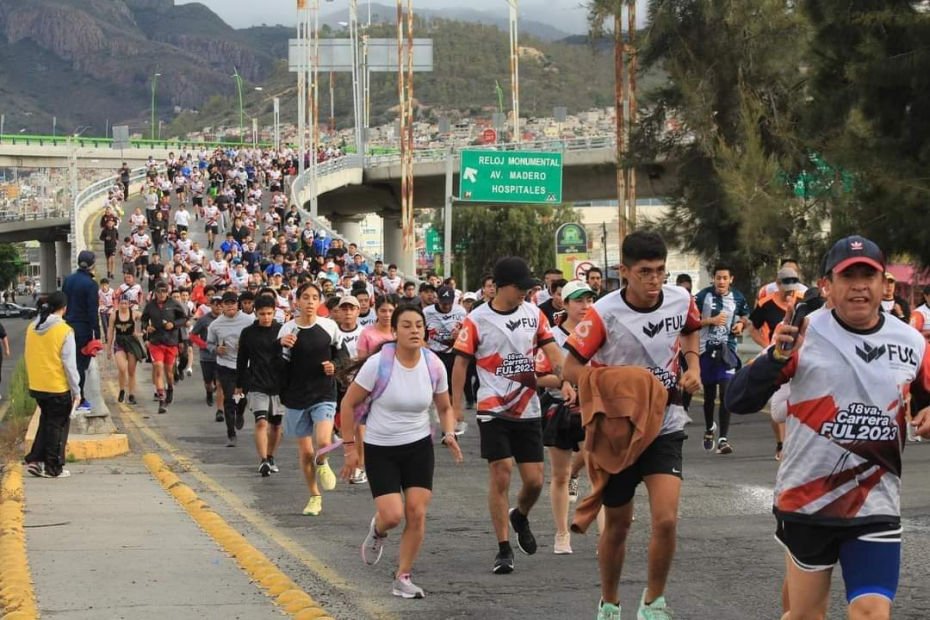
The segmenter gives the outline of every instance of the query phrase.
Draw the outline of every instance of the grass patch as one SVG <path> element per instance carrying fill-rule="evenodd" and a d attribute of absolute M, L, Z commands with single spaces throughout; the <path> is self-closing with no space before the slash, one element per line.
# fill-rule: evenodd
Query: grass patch
<path fill-rule="evenodd" d="M 29 395 L 28 380 L 25 359 L 21 357 L 18 361 L 11 379 L 9 397 L 10 400 L 6 418 L 8 420 L 15 420 L 24 419 L 28 422 L 35 410 L 37 405 L 35 400 Z"/>

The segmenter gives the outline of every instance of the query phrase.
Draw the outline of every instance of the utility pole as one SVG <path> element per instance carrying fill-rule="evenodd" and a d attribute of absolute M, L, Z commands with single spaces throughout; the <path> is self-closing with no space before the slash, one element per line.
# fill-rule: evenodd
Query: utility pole
<path fill-rule="evenodd" d="M 615 102 L 616 160 L 616 186 L 618 205 L 619 233 L 619 243 L 621 247 L 628 232 L 628 220 L 626 208 L 625 170 L 623 162 L 625 156 L 624 97 L 624 44 L 623 39 L 621 13 L 619 9 L 614 16 L 614 32 Z"/>
<path fill-rule="evenodd" d="M 628 63 L 627 73 L 628 83 L 629 127 L 630 137 L 637 121 L 636 75 L 638 68 L 638 61 L 636 45 L 636 1 L 632 0 L 628 6 Z M 629 167 L 627 188 L 629 209 L 629 226 L 631 231 L 636 229 L 637 223 L 637 210 L 636 171 L 635 166 Z"/>
<path fill-rule="evenodd" d="M 242 79 L 236 67 L 234 65 L 234 73 L 232 77 L 236 80 L 238 93 L 239 111 L 239 143 L 244 145 L 244 131 L 243 127 L 244 123 L 244 114 L 242 90 Z"/>
<path fill-rule="evenodd" d="M 518 0 L 507 0 L 509 8 L 510 63 L 512 98 L 513 128 L 512 142 L 520 142 L 522 138 L 520 127 L 519 96 L 519 49 L 518 26 Z"/>

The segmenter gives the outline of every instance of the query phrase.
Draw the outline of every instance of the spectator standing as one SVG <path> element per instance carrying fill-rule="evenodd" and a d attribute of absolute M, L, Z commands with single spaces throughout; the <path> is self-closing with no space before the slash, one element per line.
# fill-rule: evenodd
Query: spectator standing
<path fill-rule="evenodd" d="M 64 279 L 62 290 L 68 301 L 64 319 L 73 330 L 76 347 L 76 360 L 79 377 L 81 400 L 77 410 L 86 412 L 91 410 L 91 404 L 86 400 L 84 392 L 87 371 L 92 357 L 82 353 L 82 349 L 93 339 L 99 339 L 99 289 L 92 273 L 95 261 L 94 253 L 84 249 L 78 256 L 78 269 Z"/>

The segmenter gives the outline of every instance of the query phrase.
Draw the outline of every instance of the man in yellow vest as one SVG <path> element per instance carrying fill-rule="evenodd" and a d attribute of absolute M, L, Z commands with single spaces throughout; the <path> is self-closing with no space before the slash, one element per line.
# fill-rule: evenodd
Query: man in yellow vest
<path fill-rule="evenodd" d="M 27 328 L 24 353 L 30 393 L 40 408 L 39 426 L 32 448 L 25 458 L 27 471 L 36 477 L 57 478 L 70 476 L 70 472 L 63 468 L 71 412 L 80 402 L 80 381 L 76 363 L 77 353 L 73 329 L 62 319 L 67 307 L 67 297 L 61 290 L 50 294 L 41 306 L 39 315 Z"/>

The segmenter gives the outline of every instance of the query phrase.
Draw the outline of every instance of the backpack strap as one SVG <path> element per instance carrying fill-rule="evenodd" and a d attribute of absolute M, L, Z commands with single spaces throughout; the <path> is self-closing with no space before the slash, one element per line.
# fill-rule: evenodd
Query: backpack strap
<path fill-rule="evenodd" d="M 383 394 L 388 384 L 391 374 L 395 357 L 396 344 L 388 342 L 379 351 L 380 356 L 377 374 L 375 384 L 368 396 L 355 410 L 355 415 L 356 423 L 364 423 L 370 410 L 371 403 Z"/>

